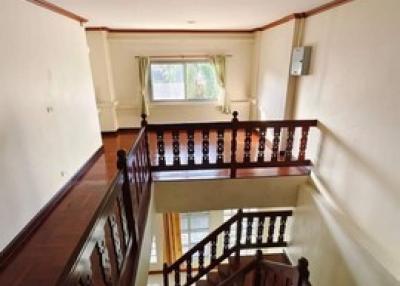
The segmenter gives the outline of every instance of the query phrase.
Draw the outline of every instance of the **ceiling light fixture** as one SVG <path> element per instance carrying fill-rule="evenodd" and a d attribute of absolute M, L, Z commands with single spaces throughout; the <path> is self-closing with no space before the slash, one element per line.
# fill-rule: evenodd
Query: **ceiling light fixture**
<path fill-rule="evenodd" d="M 189 20 L 188 19 L 187 24 L 194 24 L 197 22 L 194 20 Z"/>

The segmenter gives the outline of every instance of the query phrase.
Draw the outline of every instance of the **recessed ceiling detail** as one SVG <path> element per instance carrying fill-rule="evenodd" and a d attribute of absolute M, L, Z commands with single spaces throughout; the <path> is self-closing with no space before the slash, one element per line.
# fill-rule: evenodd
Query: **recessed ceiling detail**
<path fill-rule="evenodd" d="M 189 25 L 191 29 L 250 29 L 261 26 L 285 16 L 289 14 L 306 11 L 329 2 L 326 0 L 200 0 L 111 0 L 50 0 L 51 2 L 88 19 L 87 26 L 105 26 L 110 28 L 151 29 L 185 29 Z"/>

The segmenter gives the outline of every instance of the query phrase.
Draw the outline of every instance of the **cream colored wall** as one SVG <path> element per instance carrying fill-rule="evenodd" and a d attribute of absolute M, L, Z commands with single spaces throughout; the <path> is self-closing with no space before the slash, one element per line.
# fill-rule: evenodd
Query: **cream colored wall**
<path fill-rule="evenodd" d="M 117 115 L 115 109 L 117 102 L 115 98 L 114 87 L 114 82 L 112 74 L 110 57 L 109 54 L 109 46 L 107 36 L 107 32 L 103 31 L 99 32 L 86 32 L 88 47 L 97 47 L 90 49 L 90 59 L 93 75 L 94 85 L 101 129 L 106 131 L 118 129 Z"/>
<path fill-rule="evenodd" d="M 12 239 L 77 171 L 101 145 L 100 133 L 84 29 L 78 22 L 59 15 L 25 1 L 3 0 L 1 4 L 0 17 L 0 24 L 3 28 L 0 33 L 1 50 L 0 55 L 0 159 L 0 249 L 4 248 Z"/>
<path fill-rule="evenodd" d="M 156 204 L 156 210 L 159 212 L 167 212 L 169 211 L 182 212 L 212 210 L 238 208 L 263 207 L 272 207 L 295 206 L 297 199 L 297 188 L 307 180 L 307 176 L 288 176 L 286 177 L 270 177 L 246 179 L 237 179 L 233 180 L 229 179 L 205 180 L 182 181 L 172 182 L 155 182 L 156 192 L 155 198 Z"/>
<path fill-rule="evenodd" d="M 102 40 L 93 40 L 103 32 L 89 32 L 89 46 L 92 51 L 91 56 L 92 66 L 97 66 L 94 79 L 95 86 L 102 86 L 102 80 L 107 72 L 99 64 L 106 56 L 110 59 L 116 106 L 111 108 L 116 109 L 118 127 L 138 127 L 140 123 L 140 108 L 141 104 L 138 87 L 138 74 L 135 56 L 146 55 L 158 55 L 227 54 L 233 55 L 227 60 L 227 91 L 232 99 L 232 110 L 238 110 L 242 120 L 248 119 L 250 111 L 249 100 L 251 93 L 252 62 L 254 39 L 253 34 L 234 33 L 224 34 L 158 34 L 107 33 L 108 54 L 97 57 L 98 51 L 105 51 Z M 154 123 L 167 122 L 182 122 L 230 120 L 232 115 L 226 115 L 220 112 L 215 103 L 189 103 L 162 104 L 151 104 L 149 121 Z M 97 92 L 98 103 L 102 94 L 101 87 Z M 104 125 L 101 130 L 108 130 L 114 128 Z M 102 76 L 95 77 L 97 72 Z"/>
<path fill-rule="evenodd" d="M 290 80 L 289 71 L 295 26 L 295 21 L 293 20 L 270 29 L 261 32 L 257 32 L 256 38 L 257 42 L 256 46 L 258 51 L 258 73 L 256 78 L 257 108 L 257 115 L 258 119 L 267 120 L 280 120 L 288 118 L 285 113 L 287 103 L 290 98 Z"/>
<path fill-rule="evenodd" d="M 148 275 L 150 268 L 150 257 L 152 241 L 152 237 L 154 233 L 154 228 L 157 224 L 158 226 L 156 213 L 155 209 L 154 196 L 154 185 L 152 185 L 151 190 L 151 198 L 150 198 L 148 214 L 145 226 L 145 231 L 144 231 L 142 244 L 140 250 L 139 258 L 139 262 L 137 268 L 137 272 L 135 280 L 132 286 L 143 286 L 147 285 Z"/>
<path fill-rule="evenodd" d="M 326 195 L 319 197 L 318 206 L 321 215 L 328 214 L 323 218 L 332 236 L 340 246 L 341 254 L 353 278 L 346 285 L 396 285 L 400 283 L 400 233 L 399 229 L 400 207 L 400 181 L 398 164 L 400 157 L 398 150 L 400 114 L 400 86 L 398 82 L 400 73 L 400 59 L 397 55 L 400 49 L 399 26 L 400 1 L 394 0 L 377 1 L 372 0 L 363 0 L 350 3 L 307 19 L 304 34 L 304 44 L 313 46 L 311 75 L 299 78 L 295 112 L 295 118 L 319 118 L 321 132 L 319 140 L 310 146 L 315 155 L 315 179 L 320 182 L 319 189 L 323 188 Z M 326 206 L 328 202 L 344 219 L 340 220 L 337 216 L 330 214 Z M 321 245 L 320 251 L 330 255 L 332 248 Z M 325 285 L 337 285 L 333 279 Z M 308 248 L 314 241 L 308 241 Z M 309 203 L 309 208 L 313 207 L 313 203 Z M 321 263 L 327 261 L 321 258 Z M 350 235 L 346 233 L 350 229 Z"/>

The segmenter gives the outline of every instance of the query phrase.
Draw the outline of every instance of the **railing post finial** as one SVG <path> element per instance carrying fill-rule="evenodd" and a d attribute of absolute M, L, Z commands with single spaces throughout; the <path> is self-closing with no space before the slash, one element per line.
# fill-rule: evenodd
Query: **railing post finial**
<path fill-rule="evenodd" d="M 142 113 L 141 116 L 142 120 L 141 121 L 141 127 L 143 127 L 147 126 L 148 122 L 147 121 L 147 115 L 144 113 Z"/>
<path fill-rule="evenodd" d="M 117 166 L 118 170 L 122 170 L 122 169 L 126 168 L 126 151 L 122 149 L 121 149 L 117 151 Z"/>
<path fill-rule="evenodd" d="M 163 278 L 164 286 L 168 286 L 169 284 L 168 265 L 169 264 L 165 263 L 163 265 Z"/>
<path fill-rule="evenodd" d="M 231 114 L 233 115 L 232 122 L 238 122 L 238 115 L 239 115 L 238 111 L 235 111 Z"/>
<path fill-rule="evenodd" d="M 310 281 L 309 280 L 310 273 L 308 267 L 309 263 L 307 259 L 303 257 L 299 258 L 301 259 L 298 259 L 298 263 L 297 267 L 299 274 L 299 281 L 298 286 L 302 286 L 311 285 Z"/>

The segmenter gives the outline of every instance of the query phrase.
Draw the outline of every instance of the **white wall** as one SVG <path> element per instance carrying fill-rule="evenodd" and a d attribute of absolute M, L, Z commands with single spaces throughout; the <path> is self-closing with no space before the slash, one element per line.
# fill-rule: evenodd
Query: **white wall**
<path fill-rule="evenodd" d="M 399 26 L 400 0 L 363 0 L 350 3 L 307 19 L 304 34 L 304 44 L 313 46 L 311 75 L 299 78 L 295 112 L 296 118 L 317 118 L 321 123 L 321 140 L 310 146 L 315 155 L 315 177 L 325 189 L 323 201 L 330 203 L 345 219 L 337 221 L 324 219 L 334 239 L 346 230 L 348 224 L 353 232 L 336 241 L 340 247 L 349 250 L 349 246 L 359 246 L 353 252 L 349 251 L 344 252 L 354 282 L 345 285 L 391 285 L 400 284 L 400 232 L 399 228 L 400 210 L 400 183 L 399 168 L 400 154 L 398 147 L 400 140 L 399 126 L 400 122 L 400 59 L 398 55 L 400 49 Z M 324 284 L 319 280 L 318 285 L 338 285 L 333 282 Z M 329 248 L 320 247 L 319 251 L 326 252 Z"/>
<path fill-rule="evenodd" d="M 290 81 L 289 70 L 295 25 L 295 21 L 293 20 L 275 27 L 258 33 L 256 38 L 258 42 L 256 45 L 258 52 L 258 66 L 258 72 L 256 80 L 257 104 L 257 109 L 258 119 L 267 120 L 279 120 L 286 119 L 285 108 L 290 97 L 289 90 Z"/>
<path fill-rule="evenodd" d="M 84 31 L 78 22 L 59 15 L 25 1 L 3 0 L 1 4 L 0 17 L 0 24 L 3 28 L 0 33 L 1 50 L 0 55 L 0 184 L 0 250 L 4 247 L 76 172 L 95 151 L 101 146 L 101 142 L 86 41 Z"/>
<path fill-rule="evenodd" d="M 212 210 L 238 208 L 261 207 L 288 207 L 296 205 L 298 187 L 307 181 L 308 176 L 284 176 L 280 177 L 274 177 L 230 179 L 199 180 L 181 181 L 173 181 L 155 182 L 156 193 L 155 196 L 156 210 L 159 212 L 169 212 L 167 211 L 182 212 Z"/>
<path fill-rule="evenodd" d="M 123 33 L 107 33 L 108 56 L 111 62 L 113 83 L 115 90 L 115 99 L 108 100 L 116 111 L 118 127 L 138 127 L 140 123 L 140 110 L 141 102 L 138 87 L 138 74 L 135 56 L 146 55 L 168 55 L 229 54 L 233 56 L 227 59 L 227 91 L 231 96 L 233 102 L 232 109 L 239 111 L 241 120 L 249 119 L 249 101 L 251 90 L 252 66 L 254 37 L 252 33 L 224 34 L 157 34 L 151 33 L 147 34 Z M 231 120 L 231 115 L 222 114 L 214 103 L 168 104 L 151 104 L 149 122 L 179 122 L 225 120 Z M 102 42 L 94 39 L 102 32 L 86 32 L 89 34 L 88 41 L 91 51 L 92 67 L 99 66 L 98 61 L 104 61 L 95 55 L 100 50 L 104 49 Z M 94 74 L 95 87 L 101 86 L 107 72 L 100 67 L 95 69 Z M 97 101 L 104 101 L 101 94 L 103 89 L 96 90 Z M 109 130 L 109 127 L 104 125 L 101 130 Z M 103 116 L 108 117 L 104 111 Z"/>

